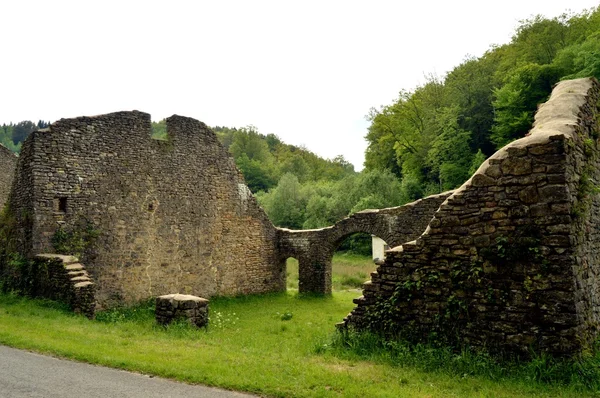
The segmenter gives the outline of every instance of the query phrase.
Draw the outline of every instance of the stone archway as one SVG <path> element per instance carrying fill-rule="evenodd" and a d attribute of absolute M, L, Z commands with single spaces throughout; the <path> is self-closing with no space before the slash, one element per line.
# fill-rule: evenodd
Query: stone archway
<path fill-rule="evenodd" d="M 332 272 L 332 258 L 336 249 L 345 238 L 355 233 L 364 232 L 378 236 L 387 242 L 391 248 L 415 239 L 423 233 L 434 214 L 442 203 L 452 192 L 441 193 L 398 207 L 374 210 L 367 210 L 353 214 L 332 226 L 313 230 L 293 230 L 278 228 L 279 257 L 285 260 L 289 257 L 297 258 L 299 263 L 299 293 L 331 294 Z"/>

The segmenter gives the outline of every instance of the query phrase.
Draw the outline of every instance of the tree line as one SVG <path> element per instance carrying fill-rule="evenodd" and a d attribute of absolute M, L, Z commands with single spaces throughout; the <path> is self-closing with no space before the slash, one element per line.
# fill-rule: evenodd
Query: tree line
<path fill-rule="evenodd" d="M 22 121 L 16 124 L 11 123 L 7 124 L 5 123 L 0 126 L 0 143 L 15 153 L 20 153 L 21 144 L 30 133 L 36 130 L 48 127 L 50 123 L 39 119 L 37 123 L 27 120 L 26 121 Z"/>

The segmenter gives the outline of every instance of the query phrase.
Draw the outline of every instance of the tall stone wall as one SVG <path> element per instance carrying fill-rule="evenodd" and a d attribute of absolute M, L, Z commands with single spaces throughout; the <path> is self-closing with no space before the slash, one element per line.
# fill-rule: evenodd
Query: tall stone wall
<path fill-rule="evenodd" d="M 567 355 L 582 349 L 597 336 L 600 323 L 600 198 L 595 184 L 600 181 L 599 132 L 597 121 L 600 87 L 595 79 L 579 79 L 558 84 L 548 101 L 538 110 L 534 127 L 528 136 L 508 145 L 489 158 L 471 178 L 442 204 L 422 236 L 387 252 L 385 261 L 364 287 L 364 296 L 355 300 L 357 306 L 344 321 L 344 325 L 360 329 L 368 328 L 386 333 L 398 333 L 412 340 L 433 340 L 505 351 L 527 352 L 531 347 L 558 355 Z"/>
<path fill-rule="evenodd" d="M 12 152 L 2 145 L 0 143 L 0 211 L 3 209 L 9 194 L 12 182 L 17 161 L 17 157 Z"/>
<path fill-rule="evenodd" d="M 34 132 L 24 143 L 18 165 L 16 181 L 10 199 L 12 214 L 19 220 L 15 238 L 22 253 L 29 255 L 53 251 L 52 238 L 59 229 L 69 234 L 96 236 L 81 257 L 97 287 L 97 299 L 100 304 L 129 303 L 152 296 L 179 292 L 203 296 L 244 294 L 284 290 L 284 274 L 277 261 L 276 231 L 245 184 L 230 155 L 220 144 L 213 132 L 198 120 L 177 116 L 167 119 L 168 141 L 151 139 L 151 123 L 149 114 L 134 111 L 60 120 L 44 130 Z"/>

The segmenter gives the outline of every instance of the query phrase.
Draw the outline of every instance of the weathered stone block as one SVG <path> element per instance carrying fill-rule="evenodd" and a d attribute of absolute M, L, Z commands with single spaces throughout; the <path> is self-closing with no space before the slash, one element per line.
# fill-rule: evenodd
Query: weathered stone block
<path fill-rule="evenodd" d="M 521 175 L 530 174 L 532 171 L 532 163 L 531 159 L 527 158 L 515 158 L 509 157 L 504 160 L 501 165 L 501 169 L 503 174 L 508 175 Z"/>
<path fill-rule="evenodd" d="M 207 327 L 209 319 L 209 310 L 208 308 L 209 300 L 195 296 L 179 294 L 170 294 L 157 297 L 156 302 L 155 316 L 158 323 L 162 325 L 166 325 L 177 319 L 187 319 L 193 325 L 197 327 Z"/>
<path fill-rule="evenodd" d="M 519 198 L 522 202 L 527 204 L 531 204 L 535 203 L 539 201 L 539 197 L 537 187 L 535 186 L 529 186 L 525 187 L 519 191 Z"/>

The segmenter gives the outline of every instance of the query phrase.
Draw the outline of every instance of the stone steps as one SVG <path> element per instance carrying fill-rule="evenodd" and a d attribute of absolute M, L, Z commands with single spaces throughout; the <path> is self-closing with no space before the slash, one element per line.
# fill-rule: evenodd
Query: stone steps
<path fill-rule="evenodd" d="M 51 278 L 53 283 L 49 298 L 65 300 L 71 305 L 75 312 L 82 313 L 90 318 L 94 318 L 95 306 L 95 285 L 84 266 L 77 257 L 68 255 L 52 254 L 40 254 L 36 256 L 36 260 L 47 262 L 47 266 L 50 272 L 54 273 Z"/>
<path fill-rule="evenodd" d="M 77 262 L 75 263 L 71 263 L 67 265 L 65 265 L 65 269 L 68 271 L 81 271 L 85 269 L 83 265 L 81 263 Z"/>

